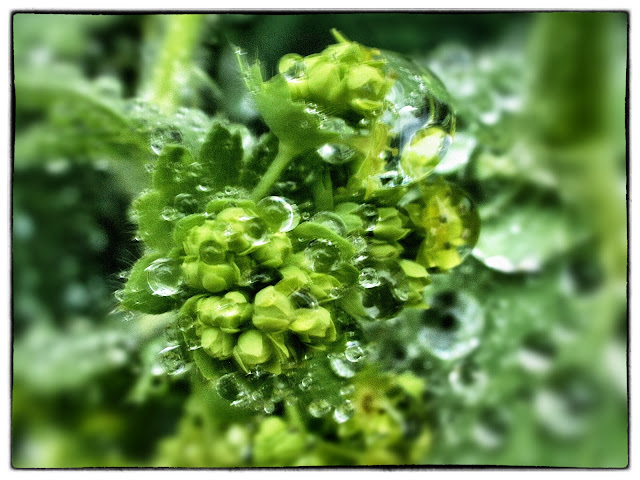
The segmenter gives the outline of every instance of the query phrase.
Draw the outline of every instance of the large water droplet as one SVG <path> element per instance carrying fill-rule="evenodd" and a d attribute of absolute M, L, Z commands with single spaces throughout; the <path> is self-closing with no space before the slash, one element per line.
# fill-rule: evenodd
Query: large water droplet
<path fill-rule="evenodd" d="M 177 294 L 180 290 L 182 285 L 182 280 L 180 264 L 177 260 L 168 258 L 160 258 L 151 263 L 146 269 L 147 275 L 147 281 L 150 288 L 154 295 L 166 297 Z"/>
<path fill-rule="evenodd" d="M 293 230 L 300 223 L 300 215 L 297 206 L 282 197 L 274 196 L 270 196 L 259 201 L 257 205 L 262 217 L 267 224 L 273 231 L 286 232 Z"/>
<path fill-rule="evenodd" d="M 484 312 L 476 299 L 467 293 L 448 291 L 436 294 L 430 302 L 431 308 L 423 313 L 423 324 L 418 333 L 418 341 L 438 358 L 447 361 L 457 360 L 467 355 L 479 345 L 479 336 L 484 326 Z"/>
<path fill-rule="evenodd" d="M 337 214 L 332 212 L 328 212 L 320 212 L 316 214 L 312 217 L 310 221 L 317 223 L 323 226 L 332 230 L 342 236 L 346 234 L 347 227 L 343 219 Z"/>
<path fill-rule="evenodd" d="M 214 241 L 205 241 L 200 244 L 199 251 L 199 257 L 201 261 L 205 263 L 210 265 L 214 265 L 219 264 L 224 262 L 226 257 L 226 250 L 221 245 Z"/>
<path fill-rule="evenodd" d="M 279 71 L 288 82 L 297 82 L 303 80 L 306 74 L 306 70 L 303 57 L 297 54 L 290 53 L 284 56 L 280 59 L 278 67 Z"/>

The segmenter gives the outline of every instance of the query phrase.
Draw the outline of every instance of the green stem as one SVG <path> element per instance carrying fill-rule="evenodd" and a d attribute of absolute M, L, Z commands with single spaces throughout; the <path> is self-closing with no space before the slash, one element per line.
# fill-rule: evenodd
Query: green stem
<path fill-rule="evenodd" d="M 260 200 L 268 194 L 272 186 L 278 179 L 283 171 L 298 152 L 289 145 L 281 142 L 279 145 L 278 153 L 263 176 L 258 184 L 251 193 L 251 198 L 254 202 Z"/>
<path fill-rule="evenodd" d="M 155 63 L 152 68 L 152 75 L 148 88 L 148 98 L 167 113 L 173 113 L 179 104 L 181 89 L 184 85 L 186 77 L 190 70 L 194 51 L 198 44 L 201 27 L 204 17 L 200 15 L 184 14 L 186 15 L 171 15 L 166 18 L 166 28 L 155 59 Z"/>
<path fill-rule="evenodd" d="M 328 168 L 323 168 L 319 173 L 318 177 L 312 186 L 315 206 L 316 211 L 320 211 L 333 210 L 334 203 L 333 194 L 333 188 L 329 170 Z"/>

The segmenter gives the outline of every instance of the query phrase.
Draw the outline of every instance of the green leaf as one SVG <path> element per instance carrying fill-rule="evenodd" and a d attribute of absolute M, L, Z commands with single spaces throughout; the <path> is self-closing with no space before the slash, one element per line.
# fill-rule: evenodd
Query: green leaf
<path fill-rule="evenodd" d="M 303 222 L 295 228 L 292 232 L 299 240 L 309 241 L 317 239 L 323 239 L 334 242 L 345 258 L 351 258 L 355 253 L 354 247 L 348 240 L 329 228 L 314 222 Z"/>
<path fill-rule="evenodd" d="M 177 307 L 177 300 L 169 296 L 165 297 L 154 295 L 149 285 L 148 276 L 146 269 L 152 262 L 164 256 L 158 253 L 152 253 L 144 256 L 136 262 L 131 271 L 126 284 L 122 292 L 122 298 L 121 303 L 124 308 L 145 313 L 154 314 L 164 313 Z"/>
<path fill-rule="evenodd" d="M 239 182 L 239 175 L 242 164 L 243 151 L 242 144 L 242 139 L 240 133 L 233 133 L 228 129 L 219 123 L 214 123 L 211 129 L 208 133 L 205 141 L 199 153 L 199 161 L 206 170 L 210 188 L 218 191 L 229 185 L 237 185 Z"/>
<path fill-rule="evenodd" d="M 196 365 L 201 374 L 208 380 L 216 381 L 220 377 L 221 373 L 219 368 L 214 358 L 209 355 L 202 349 L 197 350 L 193 351 L 193 358 Z"/>
<path fill-rule="evenodd" d="M 479 239 L 473 251 L 473 255 L 491 268 L 506 273 L 529 271 L 538 271 L 551 260 L 566 252 L 584 237 L 567 212 L 560 210 L 561 207 L 546 207 L 535 203 L 523 204 L 516 203 L 490 219 L 484 219 Z"/>

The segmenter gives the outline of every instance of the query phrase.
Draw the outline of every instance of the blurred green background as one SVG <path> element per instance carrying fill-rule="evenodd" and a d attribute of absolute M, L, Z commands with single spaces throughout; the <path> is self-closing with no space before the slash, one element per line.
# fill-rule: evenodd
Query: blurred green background
<path fill-rule="evenodd" d="M 449 292 L 483 319 L 475 351 L 456 362 L 442 362 L 420 341 L 419 326 L 410 316 L 379 326 L 375 333 L 380 345 L 379 367 L 394 376 L 408 371 L 425 379 L 428 389 L 420 401 L 431 437 L 430 446 L 413 463 L 427 464 L 622 467 L 628 464 L 626 163 L 627 13 L 513 13 L 379 13 L 264 15 L 214 14 L 181 18 L 190 25 L 176 42 L 175 17 L 164 15 L 99 15 L 13 14 L 13 68 L 15 88 L 13 195 L 13 316 L 12 465 L 17 468 L 123 466 L 233 467 L 260 464 L 251 452 L 256 416 L 239 414 L 187 374 L 169 376 L 158 365 L 157 354 L 164 342 L 161 320 L 144 317 L 132 319 L 117 308 L 116 292 L 141 251 L 129 213 L 130 202 L 147 186 L 156 118 L 141 112 L 139 99 L 160 103 L 169 95 L 193 117 L 220 115 L 246 125 L 257 134 L 266 130 L 251 106 L 236 67 L 234 45 L 261 60 L 268 74 L 276 73 L 277 60 L 286 53 L 312 54 L 333 42 L 329 29 L 335 28 L 364 45 L 400 52 L 433 70 L 447 86 L 459 119 L 451 151 L 435 172 L 469 191 L 483 218 L 479 243 L 467 260 L 450 275 L 434 275 L 428 294 L 434 299 Z M 171 84 L 159 84 L 157 70 L 168 61 L 172 66 Z M 344 458 L 323 454 L 325 464 L 345 464 Z M 195 421 L 194 411 L 203 412 L 207 421 Z M 296 465 L 296 455 L 278 461 Z"/>

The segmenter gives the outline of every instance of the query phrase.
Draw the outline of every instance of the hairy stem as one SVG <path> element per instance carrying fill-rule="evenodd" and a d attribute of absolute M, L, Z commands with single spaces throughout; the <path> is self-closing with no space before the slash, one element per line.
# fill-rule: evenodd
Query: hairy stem
<path fill-rule="evenodd" d="M 281 142 L 279 145 L 278 153 L 258 184 L 251 193 L 251 198 L 254 202 L 259 200 L 268 194 L 272 186 L 278 179 L 284 170 L 297 153 L 297 151 L 289 145 Z"/>
<path fill-rule="evenodd" d="M 187 14 L 185 15 L 173 15 L 166 17 L 166 26 L 152 66 L 152 76 L 147 86 L 147 97 L 167 113 L 172 113 L 179 106 L 180 92 L 186 81 L 193 58 L 193 54 L 198 44 L 201 27 L 204 16 Z"/>

